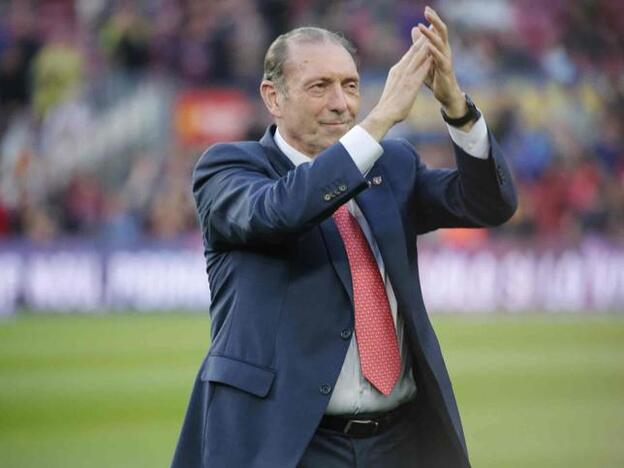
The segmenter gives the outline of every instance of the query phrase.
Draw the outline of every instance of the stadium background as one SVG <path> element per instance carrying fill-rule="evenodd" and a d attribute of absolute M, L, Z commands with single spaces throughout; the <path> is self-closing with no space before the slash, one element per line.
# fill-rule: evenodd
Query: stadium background
<path fill-rule="evenodd" d="M 388 68 L 408 45 L 410 27 L 422 19 L 425 2 L 397 0 L 358 1 L 270 0 L 0 1 L 0 443 L 0 467 L 148 467 L 168 465 L 196 369 L 209 343 L 208 288 L 188 180 L 198 155 L 213 141 L 259 137 L 269 120 L 256 95 L 264 52 L 272 37 L 297 25 L 314 24 L 344 32 L 357 46 L 361 58 L 363 113 L 376 102 Z M 624 467 L 624 135 L 624 4 L 620 1 L 442 0 L 431 3 L 449 24 L 457 73 L 462 87 L 474 97 L 509 158 L 519 187 L 520 209 L 506 226 L 486 231 L 439 231 L 420 241 L 423 290 L 453 376 L 475 467 Z M 413 142 L 430 166 L 452 166 L 449 139 L 433 99 L 424 91 L 408 121 L 392 130 Z"/>

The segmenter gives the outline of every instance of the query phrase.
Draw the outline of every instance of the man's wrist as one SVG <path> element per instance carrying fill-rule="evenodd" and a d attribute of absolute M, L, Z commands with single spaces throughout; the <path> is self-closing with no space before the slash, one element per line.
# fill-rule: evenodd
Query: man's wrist
<path fill-rule="evenodd" d="M 464 92 L 458 91 L 453 98 L 446 103 L 442 103 L 442 107 L 446 115 L 451 118 L 455 119 L 460 118 L 466 114 L 468 110 Z"/>
<path fill-rule="evenodd" d="M 394 124 L 395 123 L 386 118 L 380 115 L 381 114 L 374 109 L 367 116 L 359 125 L 371 135 L 375 140 L 379 142 L 385 135 Z"/>
<path fill-rule="evenodd" d="M 461 117 L 455 118 L 448 115 L 443 108 L 441 110 L 443 120 L 448 124 L 464 131 L 469 131 L 477 120 L 481 117 L 480 112 L 467 94 L 463 94 L 463 101 L 465 109 L 465 113 Z"/>

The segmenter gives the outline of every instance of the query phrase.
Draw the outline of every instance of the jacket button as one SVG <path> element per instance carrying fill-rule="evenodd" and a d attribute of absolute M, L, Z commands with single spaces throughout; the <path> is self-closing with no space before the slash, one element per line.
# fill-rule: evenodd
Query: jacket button
<path fill-rule="evenodd" d="M 338 190 L 341 192 L 345 192 L 347 190 L 347 186 L 343 184 L 342 184 L 338 186 Z"/>
<path fill-rule="evenodd" d="M 340 335 L 344 340 L 348 340 L 352 335 L 352 329 L 350 328 L 346 328 L 341 331 Z"/>
<path fill-rule="evenodd" d="M 320 392 L 324 395 L 328 395 L 331 392 L 332 388 L 329 384 L 324 384 L 319 387 Z"/>
<path fill-rule="evenodd" d="M 328 193 L 325 193 L 323 197 L 324 200 L 326 201 L 330 201 L 332 198 L 332 194 Z"/>

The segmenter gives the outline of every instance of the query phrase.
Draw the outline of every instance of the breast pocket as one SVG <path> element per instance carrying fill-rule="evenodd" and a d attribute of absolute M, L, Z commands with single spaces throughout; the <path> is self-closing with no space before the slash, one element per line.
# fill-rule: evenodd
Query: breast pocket
<path fill-rule="evenodd" d="M 201 380 L 208 382 L 223 384 L 243 391 L 258 397 L 263 398 L 267 396 L 272 386 L 275 376 L 275 372 L 273 369 L 262 367 L 240 360 L 230 357 L 219 355 L 209 355 L 206 360 L 201 376 Z"/>

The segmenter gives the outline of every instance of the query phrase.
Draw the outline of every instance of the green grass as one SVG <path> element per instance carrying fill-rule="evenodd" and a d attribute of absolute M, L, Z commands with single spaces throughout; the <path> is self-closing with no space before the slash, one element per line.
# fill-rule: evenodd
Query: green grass
<path fill-rule="evenodd" d="M 0 466 L 10 468 L 53 467 L 168 467 L 194 377 L 208 343 L 208 322 L 206 316 L 178 315 L 108 315 L 104 316 L 24 316 L 0 323 Z M 563 468 L 624 467 L 624 319 L 608 316 L 590 318 L 533 315 L 510 317 L 433 317 L 458 397 L 474 468 L 525 467 Z"/>
<path fill-rule="evenodd" d="M 510 318 L 480 318 L 476 320 L 448 318 L 437 320 L 437 327 L 454 383 L 474 467 L 614 468 L 624 466 L 624 320 L 612 317 L 595 318 L 531 316 Z"/>

